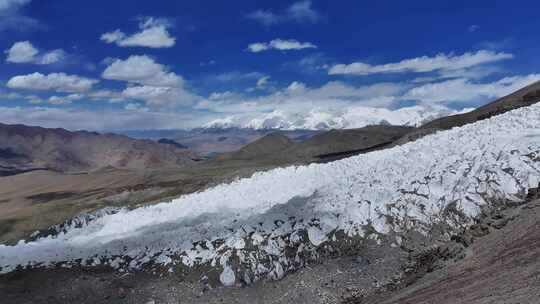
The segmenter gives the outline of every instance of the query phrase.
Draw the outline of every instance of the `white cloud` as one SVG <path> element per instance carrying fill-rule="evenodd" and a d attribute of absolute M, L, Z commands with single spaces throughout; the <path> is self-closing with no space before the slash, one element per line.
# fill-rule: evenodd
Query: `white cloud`
<path fill-rule="evenodd" d="M 246 15 L 246 18 L 254 20 L 266 26 L 271 26 L 280 23 L 283 18 L 269 10 L 257 10 L 255 11 L 250 13 Z"/>
<path fill-rule="evenodd" d="M 267 43 L 265 42 L 259 42 L 248 45 L 248 51 L 255 53 L 271 50 L 280 50 L 284 51 L 293 50 L 299 50 L 311 48 L 317 48 L 315 45 L 309 42 L 300 42 L 296 40 L 292 39 L 287 40 L 279 39 L 275 39 Z"/>
<path fill-rule="evenodd" d="M 48 98 L 48 103 L 54 105 L 64 105 L 71 104 L 72 102 L 72 101 L 66 98 L 58 96 L 52 96 Z"/>
<path fill-rule="evenodd" d="M 171 26 L 171 23 L 164 19 L 149 17 L 139 22 L 140 32 L 130 35 L 126 35 L 125 33 L 118 29 L 114 31 L 102 34 L 101 40 L 107 43 L 114 43 L 121 47 L 138 47 L 161 48 L 168 48 L 175 45 L 175 38 L 171 36 L 168 30 Z"/>
<path fill-rule="evenodd" d="M 205 113 L 180 113 L 169 111 L 143 111 L 105 108 L 98 111 L 76 108 L 68 106 L 64 107 L 31 106 L 23 107 L 4 107 L 0 106 L 0 121 L 7 124 L 16 124 L 37 125 L 50 128 L 56 128 L 60 127 L 72 130 L 93 130 L 100 131 L 154 129 L 173 129 L 197 127 L 213 117 Z"/>
<path fill-rule="evenodd" d="M 472 25 L 471 24 L 468 28 L 468 31 L 472 33 L 473 32 L 475 32 L 480 29 L 480 26 L 475 24 Z"/>
<path fill-rule="evenodd" d="M 415 100 L 427 103 L 442 103 L 461 102 L 461 103 L 501 97 L 509 94 L 532 83 L 540 80 L 540 74 L 530 74 L 532 75 L 507 77 L 491 83 L 475 83 L 468 79 L 456 79 L 435 83 L 426 84 L 409 90 L 403 97 L 405 99 Z"/>
<path fill-rule="evenodd" d="M 305 84 L 300 82 L 294 81 L 288 86 L 286 90 L 289 92 L 304 92 L 307 88 Z"/>
<path fill-rule="evenodd" d="M 193 104 L 198 97 L 188 92 L 182 88 L 147 86 L 134 86 L 128 87 L 121 94 L 126 98 L 145 101 L 147 105 L 157 107 L 163 107 L 186 106 Z"/>
<path fill-rule="evenodd" d="M 53 95 L 45 99 L 35 95 L 23 95 L 13 92 L 6 95 L 8 96 L 3 96 L 2 92 L 0 92 L 0 98 L 9 98 L 14 99 L 25 100 L 32 104 L 39 104 L 48 103 L 54 105 L 66 105 L 70 104 L 74 101 L 83 99 L 85 96 L 82 94 L 77 93 L 75 94 L 71 94 L 63 96 Z"/>
<path fill-rule="evenodd" d="M 481 50 L 474 53 L 468 52 L 458 56 L 453 55 L 439 54 L 433 57 L 424 56 L 410 59 L 406 59 L 396 63 L 391 63 L 379 65 L 372 65 L 360 62 L 356 62 L 349 64 L 339 64 L 332 66 L 329 70 L 329 75 L 349 74 L 350 75 L 367 75 L 383 73 L 427 72 L 438 71 L 453 71 L 468 68 L 479 65 L 513 58 L 513 54 L 503 53 L 498 53 L 487 50 Z"/>
<path fill-rule="evenodd" d="M 289 17 L 300 23 L 305 22 L 315 23 L 319 21 L 320 17 L 319 13 L 313 9 L 312 10 L 312 5 L 311 1 L 302 1 L 292 4 L 287 10 Z"/>
<path fill-rule="evenodd" d="M 145 55 L 134 55 L 125 60 L 117 59 L 112 61 L 102 74 L 102 78 L 110 80 L 117 80 L 144 85 L 170 87 L 178 87 L 183 85 L 183 80 L 181 76 L 169 71 L 167 67 L 156 62 L 151 58 Z"/>
<path fill-rule="evenodd" d="M 241 97 L 241 95 L 230 91 L 227 91 L 223 92 L 214 92 L 210 94 L 209 99 L 212 100 L 222 100 L 236 98 Z"/>
<path fill-rule="evenodd" d="M 503 78 L 494 82 L 480 83 L 465 79 L 455 79 L 434 83 L 383 83 L 361 86 L 354 86 L 338 81 L 329 82 L 319 87 L 310 87 L 303 83 L 295 81 L 284 89 L 264 96 L 252 97 L 230 92 L 212 95 L 209 99 L 199 101 L 194 108 L 210 111 L 217 115 L 216 123 L 232 126 L 252 126 L 275 128 L 325 128 L 360 127 L 365 125 L 386 122 L 397 124 L 415 124 L 443 115 L 456 114 L 455 109 L 465 108 L 498 98 L 513 92 L 540 79 L 540 75 L 533 74 Z M 416 105 L 403 108 L 404 101 L 409 104 L 414 100 Z"/>
<path fill-rule="evenodd" d="M 32 0 L 0 0 L 0 12 L 11 10 L 25 5 L 29 3 Z"/>
<path fill-rule="evenodd" d="M 259 72 L 249 72 L 231 71 L 233 72 L 228 72 L 215 75 L 212 75 L 208 77 L 208 81 L 225 82 L 230 82 L 251 81 L 265 76 L 265 75 Z"/>
<path fill-rule="evenodd" d="M 145 101 L 147 105 L 155 107 L 163 107 L 186 106 L 192 104 L 199 97 L 187 91 L 184 87 L 184 81 L 181 76 L 169 71 L 167 67 L 156 62 L 151 58 L 145 55 L 134 55 L 125 60 L 114 59 L 101 75 L 104 79 L 125 81 L 136 86 L 129 86 L 122 91 L 121 95 L 124 99 L 128 99 Z"/>
<path fill-rule="evenodd" d="M 141 85 L 129 86 L 121 92 L 102 90 L 77 93 L 42 99 L 37 96 L 23 96 L 17 93 L 0 92 L 0 97 L 10 96 L 14 99 L 25 99 L 31 102 L 66 104 L 63 108 L 50 108 L 28 107 L 15 108 L 5 107 L 0 109 L 0 122 L 35 124 L 51 127 L 66 127 L 72 129 L 137 129 L 197 127 L 207 122 L 216 120 L 230 126 L 240 126 L 326 129 L 331 128 L 350 128 L 379 123 L 412 124 L 429 120 L 441 115 L 455 114 L 456 106 L 468 107 L 472 104 L 477 104 L 503 96 L 540 79 L 540 75 L 534 74 L 502 78 L 496 81 L 483 83 L 464 79 L 455 79 L 428 84 L 400 83 L 381 83 L 369 85 L 355 86 L 337 81 L 330 82 L 318 87 L 312 87 L 300 82 L 293 82 L 283 89 L 261 96 L 254 96 L 228 91 L 212 93 L 206 100 L 179 88 L 147 86 Z M 128 101 L 122 110 L 103 109 L 99 111 L 72 109 L 67 104 L 76 100 L 98 98 L 106 100 L 117 98 Z M 402 101 L 416 101 L 416 105 L 404 107 Z M 188 111 L 184 108 L 176 108 L 190 106 Z"/>
<path fill-rule="evenodd" d="M 146 107 L 142 107 L 141 104 L 137 103 L 128 103 L 124 108 L 125 110 L 134 111 L 149 112 L 150 110 L 150 109 Z"/>
<path fill-rule="evenodd" d="M 0 0 L 0 31 L 10 30 L 21 31 L 37 28 L 39 24 L 38 20 L 22 15 L 20 12 L 23 7 L 29 4 L 32 0 Z"/>
<path fill-rule="evenodd" d="M 39 97 L 34 95 L 30 95 L 30 96 L 27 97 L 29 98 L 26 98 L 30 104 L 41 104 L 45 102 L 45 100 L 43 100 L 43 99 Z"/>
<path fill-rule="evenodd" d="M 22 99 L 25 97 L 20 94 L 15 92 L 6 92 L 0 89 L 0 98 L 3 99 L 14 100 L 18 99 Z"/>
<path fill-rule="evenodd" d="M 470 68 L 451 70 L 442 70 L 438 72 L 438 79 L 458 78 L 477 79 L 481 79 L 488 76 L 502 72 L 502 70 L 495 66 L 487 66 L 475 66 Z"/>
<path fill-rule="evenodd" d="M 249 45 L 248 46 L 248 50 L 255 53 L 265 51 L 269 49 L 269 45 L 266 43 L 253 43 Z"/>
<path fill-rule="evenodd" d="M 20 41 L 13 44 L 11 48 L 4 51 L 7 56 L 6 58 L 6 62 L 13 63 L 29 63 L 45 65 L 52 64 L 62 61 L 66 56 L 65 52 L 63 50 L 59 49 L 48 51 L 43 54 L 28 41 Z"/>
<path fill-rule="evenodd" d="M 91 90 L 93 85 L 99 82 L 98 80 L 83 77 L 75 75 L 70 75 L 63 73 L 53 73 L 46 75 L 37 72 L 26 75 L 19 75 L 11 78 L 7 83 L 7 87 L 14 89 L 39 90 L 45 90 L 61 92 L 83 92 Z"/>
<path fill-rule="evenodd" d="M 44 53 L 38 61 L 39 64 L 43 64 L 46 65 L 56 63 L 61 61 L 66 57 L 66 53 L 63 50 L 59 49 L 55 49 L 57 50 L 50 51 L 46 53 Z"/>
<path fill-rule="evenodd" d="M 85 93 L 85 97 L 91 100 L 103 100 L 108 101 L 112 103 L 121 102 L 125 101 L 126 99 L 122 94 L 122 92 L 120 92 L 109 90 L 94 90 L 96 91 L 87 92 Z"/>
<path fill-rule="evenodd" d="M 286 22 L 309 23 L 317 23 L 321 19 L 320 15 L 317 11 L 312 8 L 312 2 L 308 0 L 309 1 L 300 1 L 294 3 L 284 11 L 280 13 L 275 13 L 271 10 L 267 10 L 261 9 L 254 11 L 250 13 L 245 16 L 246 18 L 251 19 L 260 23 L 265 26 L 271 26 Z"/>
<path fill-rule="evenodd" d="M 3 52 L 7 54 L 6 60 L 7 62 L 16 63 L 23 63 L 34 62 L 36 55 L 40 52 L 28 41 L 21 41 L 13 44 L 13 46 L 7 50 Z"/>
<path fill-rule="evenodd" d="M 386 107 L 392 105 L 396 100 L 395 96 L 399 95 L 408 88 L 400 84 L 383 83 L 366 86 L 355 87 L 339 82 L 335 81 L 316 88 L 309 88 L 304 84 L 297 82 L 291 83 L 287 88 L 265 96 L 255 97 L 249 97 L 243 96 L 237 93 L 232 93 L 210 96 L 213 98 L 198 101 L 194 108 L 207 110 L 219 113 L 235 113 L 241 115 L 257 113 L 270 112 L 278 109 L 283 111 L 296 113 L 307 112 L 314 107 L 318 107 L 326 109 L 331 108 L 339 108 L 353 103 L 358 105 L 382 107 Z"/>
<path fill-rule="evenodd" d="M 258 79 L 256 84 L 257 88 L 265 88 L 267 85 L 271 77 L 269 76 L 264 76 Z"/>
<path fill-rule="evenodd" d="M 105 33 L 99 38 L 103 41 L 110 44 L 110 43 L 114 43 L 120 41 L 126 37 L 126 36 L 123 32 L 118 29 L 117 30 L 110 32 Z"/>

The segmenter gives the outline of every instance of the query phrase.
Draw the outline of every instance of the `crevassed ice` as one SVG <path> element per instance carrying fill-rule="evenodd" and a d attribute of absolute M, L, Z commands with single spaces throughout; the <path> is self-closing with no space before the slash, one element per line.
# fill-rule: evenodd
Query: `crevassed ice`
<path fill-rule="evenodd" d="M 476 217 L 486 198 L 495 197 L 515 199 L 532 187 L 537 187 L 540 179 L 540 105 L 533 105 L 462 127 L 437 133 L 399 147 L 357 156 L 325 164 L 281 168 L 255 174 L 251 177 L 220 185 L 202 192 L 183 196 L 171 202 L 105 215 L 80 228 L 73 228 L 64 233 L 30 242 L 22 241 L 13 246 L 0 246 L 0 266 L 3 272 L 10 272 L 18 265 L 48 265 L 52 263 L 82 259 L 100 263 L 105 260 L 114 267 L 122 262 L 120 256 L 133 258 L 131 266 L 136 267 L 150 261 L 164 264 L 171 263 L 171 256 L 182 254 L 182 262 L 187 265 L 197 262 L 213 261 L 223 266 L 222 281 L 231 285 L 235 278 L 228 261 L 229 251 L 224 253 L 223 248 L 242 249 L 245 245 L 244 239 L 247 235 L 253 244 L 262 248 L 268 254 L 280 257 L 283 247 L 272 236 L 290 234 L 299 229 L 305 229 L 313 246 L 318 246 L 326 241 L 330 232 L 340 229 L 349 234 L 363 234 L 353 227 L 369 223 L 379 232 L 386 233 L 392 228 L 381 215 L 404 216 L 404 212 L 387 211 L 390 203 L 406 205 L 413 201 L 406 214 L 423 223 L 437 217 L 450 204 L 455 204 L 468 217 Z M 216 248 L 209 242 L 203 247 L 193 243 L 224 239 L 220 248 Z M 274 276 L 279 277 L 284 271 L 281 262 L 274 261 Z M 293 225 L 284 223 L 291 217 L 306 220 Z M 262 269 L 263 265 L 254 265 L 254 269 Z"/>

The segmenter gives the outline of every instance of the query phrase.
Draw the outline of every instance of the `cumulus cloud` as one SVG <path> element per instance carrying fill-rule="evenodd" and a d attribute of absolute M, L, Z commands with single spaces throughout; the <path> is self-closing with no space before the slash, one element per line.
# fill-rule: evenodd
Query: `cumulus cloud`
<path fill-rule="evenodd" d="M 298 81 L 293 82 L 285 88 L 267 95 L 252 97 L 233 92 L 215 93 L 209 98 L 198 102 L 195 107 L 215 113 L 218 117 L 207 125 L 222 126 L 270 128 L 349 128 L 378 123 L 407 124 L 411 125 L 433 119 L 442 115 L 448 115 L 471 110 L 470 106 L 479 104 L 504 96 L 536 81 L 540 81 L 540 74 L 530 74 L 503 78 L 495 81 L 482 83 L 468 79 L 454 79 L 432 83 L 380 83 L 371 85 L 355 86 L 338 81 L 329 82 L 319 87 L 310 87 Z"/>
<path fill-rule="evenodd" d="M 182 88 L 168 87 L 144 86 L 131 86 L 133 87 L 128 87 L 121 93 L 124 97 L 132 99 L 145 101 L 147 105 L 157 107 L 186 106 L 191 105 L 198 97 Z"/>
<path fill-rule="evenodd" d="M 169 71 L 168 67 L 155 62 L 155 60 L 145 55 L 134 55 L 125 60 L 118 59 L 112 60 L 110 64 L 102 74 L 103 79 L 125 81 L 131 84 L 137 84 L 134 86 L 129 86 L 122 91 L 122 96 L 126 98 L 145 101 L 147 105 L 156 106 L 185 106 L 190 104 L 199 97 L 187 91 L 184 87 L 184 81 L 181 76 Z"/>
<path fill-rule="evenodd" d="M 271 50 L 279 50 L 284 51 L 295 50 L 299 50 L 311 48 L 316 48 L 318 47 L 309 42 L 300 42 L 296 40 L 292 39 L 287 40 L 279 39 L 275 39 L 269 42 L 260 42 L 249 44 L 247 50 L 254 53 Z"/>
<path fill-rule="evenodd" d="M 23 15 L 21 12 L 22 9 L 32 1 L 30 0 L 0 0 L 0 31 L 10 30 L 23 31 L 36 28 L 38 27 L 39 23 L 38 21 L 32 18 Z"/>
<path fill-rule="evenodd" d="M 134 55 L 124 60 L 118 59 L 113 60 L 110 64 L 104 71 L 102 74 L 103 79 L 125 81 L 138 84 L 154 86 L 175 87 L 182 86 L 183 80 L 181 76 L 169 71 L 167 67 L 158 63 L 153 59 L 145 55 Z"/>
<path fill-rule="evenodd" d="M 474 53 L 468 52 L 458 56 L 450 54 L 439 54 L 433 57 L 424 56 L 410 59 L 406 59 L 396 63 L 390 63 L 379 65 L 372 65 L 361 62 L 356 62 L 349 64 L 338 64 L 331 67 L 328 73 L 330 75 L 366 75 L 388 73 L 398 73 L 413 72 L 418 73 L 422 72 L 445 71 L 451 71 L 464 69 L 483 64 L 490 63 L 513 58 L 512 54 L 500 52 L 495 52 L 487 50 L 480 50 Z"/>
<path fill-rule="evenodd" d="M 4 51 L 6 55 L 6 62 L 11 63 L 30 63 L 44 65 L 52 64 L 57 63 L 63 60 L 66 56 L 66 54 L 63 50 L 59 49 L 43 52 L 43 53 L 32 45 L 29 41 L 20 41 L 13 44 L 12 47 Z"/>
<path fill-rule="evenodd" d="M 285 89 L 276 91 L 270 94 L 256 97 L 243 96 L 237 93 L 217 94 L 213 94 L 211 99 L 200 100 L 195 106 L 196 109 L 201 109 L 221 113 L 235 113 L 241 115 L 252 113 L 260 113 L 278 110 L 296 113 L 307 112 L 313 107 L 332 108 L 339 108 L 354 103 L 359 105 L 384 107 L 392 105 L 395 101 L 395 97 L 407 89 L 401 84 L 383 83 L 365 86 L 354 87 L 341 82 L 334 81 L 315 88 L 311 88 L 300 82 L 293 82 Z"/>
<path fill-rule="evenodd" d="M 63 73 L 52 73 L 47 75 L 36 72 L 31 74 L 14 76 L 6 83 L 7 87 L 14 89 L 39 90 L 55 91 L 60 92 L 85 92 L 91 90 L 94 85 L 100 81 L 75 75 L 70 75 Z"/>
<path fill-rule="evenodd" d="M 383 123 L 414 125 L 443 115 L 454 114 L 460 111 L 468 111 L 471 104 L 478 104 L 503 96 L 540 79 L 540 74 L 507 77 L 491 82 L 481 82 L 464 79 L 454 79 L 432 83 L 380 83 L 369 85 L 353 85 L 338 81 L 334 81 L 315 87 L 296 81 L 281 89 L 265 95 L 255 96 L 230 91 L 214 92 L 207 98 L 191 99 L 190 93 L 178 88 L 137 85 L 127 86 L 122 92 L 106 91 L 93 91 L 64 95 L 58 94 L 43 100 L 36 96 L 23 96 L 16 93 L 0 92 L 0 97 L 10 96 L 14 99 L 21 98 L 38 102 L 66 105 L 62 107 L 23 107 L 19 108 L 7 107 L 0 109 L 0 120 L 9 123 L 37 124 L 50 127 L 65 127 L 73 129 L 129 129 L 176 128 L 197 127 L 207 122 L 211 125 L 269 128 L 306 128 L 317 129 L 361 127 L 365 125 Z M 106 108 L 96 111 L 71 109 L 68 103 L 81 99 L 88 99 L 93 95 L 105 99 L 117 96 L 130 101 L 121 109 L 110 110 Z M 188 94 L 185 98 L 196 103 L 187 111 L 179 111 L 161 107 L 182 104 L 183 94 Z"/>
<path fill-rule="evenodd" d="M 320 15 L 317 11 L 312 8 L 312 1 L 300 1 L 294 3 L 284 11 L 279 13 L 275 13 L 271 10 L 267 10 L 261 9 L 248 13 L 245 17 L 258 22 L 265 26 L 271 26 L 286 22 L 309 23 L 317 23 L 321 19 Z"/>
<path fill-rule="evenodd" d="M 121 47 L 138 47 L 161 48 L 168 48 L 174 46 L 176 39 L 170 35 L 169 30 L 172 25 L 168 20 L 160 18 L 149 17 L 140 21 L 139 25 L 140 31 L 131 35 L 128 35 L 118 29 L 114 31 L 105 33 L 100 38 L 101 40 L 109 44 L 114 43 Z"/>
<path fill-rule="evenodd" d="M 506 77 L 494 82 L 488 83 L 477 83 L 465 78 L 448 80 L 442 82 L 425 84 L 411 89 L 402 97 L 405 99 L 416 100 L 429 103 L 433 103 L 468 102 L 501 97 L 509 94 L 527 85 L 540 80 L 540 74 L 530 74 L 532 75 L 520 76 Z"/>
<path fill-rule="evenodd" d="M 49 103 L 53 105 L 64 105 L 71 104 L 72 102 L 72 101 L 66 98 L 58 96 L 51 96 L 50 98 L 49 96 L 48 103 Z"/>

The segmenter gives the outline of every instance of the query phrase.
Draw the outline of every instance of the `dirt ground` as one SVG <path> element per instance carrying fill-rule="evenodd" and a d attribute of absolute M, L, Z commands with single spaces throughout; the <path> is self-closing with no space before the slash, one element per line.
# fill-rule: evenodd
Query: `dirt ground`
<path fill-rule="evenodd" d="M 201 163 L 196 166 L 177 169 L 131 170 L 108 168 L 92 172 L 83 172 L 76 174 L 68 174 L 42 170 L 33 171 L 11 176 L 0 177 L 0 244 L 9 244 L 28 237 L 37 230 L 45 230 L 54 225 L 61 224 L 79 214 L 96 210 L 105 207 L 134 207 L 171 200 L 182 195 L 199 191 L 216 184 L 229 181 L 239 177 L 249 176 L 255 172 L 269 169 L 284 164 L 280 163 L 257 161 L 230 161 L 226 162 L 211 162 Z"/>

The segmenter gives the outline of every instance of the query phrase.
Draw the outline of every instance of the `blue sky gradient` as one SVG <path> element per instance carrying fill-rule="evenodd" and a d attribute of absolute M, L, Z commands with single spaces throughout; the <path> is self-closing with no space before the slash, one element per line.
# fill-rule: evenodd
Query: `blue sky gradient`
<path fill-rule="evenodd" d="M 288 118 L 314 110 L 336 116 L 343 115 L 343 109 L 359 107 L 395 109 L 416 105 L 457 110 L 477 106 L 533 81 L 539 80 L 540 52 L 538 3 L 534 1 L 380 1 L 373 3 L 362 1 L 136 1 L 0 0 L 0 45 L 3 57 L 0 63 L 0 122 L 30 124 L 78 129 L 109 130 L 196 127 L 212 121 L 227 119 L 241 125 L 277 111 Z M 74 81 L 74 77 L 90 80 L 92 85 L 66 89 L 66 81 Z M 147 63 L 151 74 L 133 78 L 133 69 L 141 68 L 141 60 Z M 24 77 L 35 73 L 42 75 L 38 80 Z M 143 37 L 132 37 L 146 30 L 151 33 Z M 118 34 L 107 41 L 103 34 Z"/>

